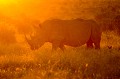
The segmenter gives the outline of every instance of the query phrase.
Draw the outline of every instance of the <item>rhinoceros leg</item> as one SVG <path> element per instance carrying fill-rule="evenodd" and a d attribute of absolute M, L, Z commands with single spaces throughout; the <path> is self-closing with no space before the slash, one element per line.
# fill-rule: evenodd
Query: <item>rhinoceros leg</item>
<path fill-rule="evenodd" d="M 93 39 L 92 39 L 95 46 L 95 49 L 100 49 L 100 46 L 101 36 L 98 35 L 97 37 L 93 37 Z"/>
<path fill-rule="evenodd" d="M 102 32 L 100 26 L 96 24 L 97 25 L 93 26 L 91 33 L 91 37 L 93 42 L 95 46 L 95 49 L 100 49 L 100 45 L 101 37 Z M 97 26 L 97 27 L 96 28 L 96 26 Z"/>
<path fill-rule="evenodd" d="M 93 48 L 93 42 L 91 38 L 91 36 L 87 43 L 87 48 Z"/>
<path fill-rule="evenodd" d="M 52 51 L 56 51 L 57 49 L 60 45 L 60 41 L 53 41 L 52 44 Z"/>
<path fill-rule="evenodd" d="M 52 44 L 52 51 L 56 51 L 59 46 L 60 45 Z"/>
<path fill-rule="evenodd" d="M 57 41 L 55 42 L 53 42 L 52 45 L 52 51 L 56 51 L 58 47 L 59 48 L 64 52 L 65 48 L 65 47 L 61 42 Z"/>
<path fill-rule="evenodd" d="M 60 44 L 59 47 L 63 52 L 65 50 L 65 46 L 62 44 Z"/>
<path fill-rule="evenodd" d="M 100 41 L 96 41 L 95 43 L 94 41 L 95 49 L 100 49 Z"/>

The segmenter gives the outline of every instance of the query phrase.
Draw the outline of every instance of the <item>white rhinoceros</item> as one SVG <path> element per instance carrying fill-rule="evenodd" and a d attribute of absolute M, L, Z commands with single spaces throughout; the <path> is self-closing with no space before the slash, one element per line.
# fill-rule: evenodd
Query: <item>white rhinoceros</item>
<path fill-rule="evenodd" d="M 92 48 L 94 43 L 96 49 L 99 49 L 100 47 L 101 33 L 100 26 L 93 20 L 86 20 L 80 19 L 66 20 L 55 19 L 51 20 L 47 20 L 40 24 L 40 25 L 37 29 L 36 35 L 31 37 L 31 39 L 26 38 L 26 39 L 32 50 L 34 50 L 40 48 L 45 42 L 49 42 L 52 43 L 52 49 L 55 50 L 58 48 L 62 49 L 63 50 L 65 49 L 64 45 L 72 46 L 73 47 L 77 47 L 82 45 L 86 43 L 88 48 Z"/>

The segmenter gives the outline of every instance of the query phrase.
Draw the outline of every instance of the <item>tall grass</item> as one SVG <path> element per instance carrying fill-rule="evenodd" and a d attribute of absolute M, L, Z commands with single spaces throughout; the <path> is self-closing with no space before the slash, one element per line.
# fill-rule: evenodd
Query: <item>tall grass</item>
<path fill-rule="evenodd" d="M 86 49 L 86 47 L 84 46 L 76 48 L 68 47 L 67 46 L 67 50 L 64 52 L 58 49 L 56 52 L 51 52 L 50 45 L 45 45 L 41 48 L 40 49 L 35 51 L 31 51 L 29 48 L 21 46 L 18 44 L 6 46 L 4 45 L 0 45 L 0 79 L 119 79 L 120 77 L 120 51 L 118 47 L 120 45 L 116 42 L 119 42 L 119 37 L 112 33 L 112 32 L 102 33 L 102 39 L 101 43 L 102 47 L 100 50 L 90 49 Z M 109 46 L 108 40 L 112 43 L 110 45 L 114 47 L 111 49 L 107 48 L 108 44 Z M 110 37 L 110 39 L 109 39 L 106 38 Z M 109 33 L 109 37 L 108 35 Z"/>

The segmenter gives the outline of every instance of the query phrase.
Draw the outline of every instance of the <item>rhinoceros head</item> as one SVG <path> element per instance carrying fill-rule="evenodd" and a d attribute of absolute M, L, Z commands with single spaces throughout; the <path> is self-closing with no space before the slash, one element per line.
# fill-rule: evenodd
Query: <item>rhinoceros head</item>
<path fill-rule="evenodd" d="M 31 50 L 35 50 L 39 48 L 39 44 L 38 46 L 39 43 L 36 43 L 38 42 L 34 40 L 36 40 L 35 37 L 31 37 L 31 39 L 30 39 L 25 36 L 25 38 L 27 42 L 30 47 Z"/>
<path fill-rule="evenodd" d="M 36 35 L 33 36 L 31 34 L 30 37 L 31 39 L 27 38 L 27 36 L 25 35 L 25 39 L 26 41 L 30 47 L 31 50 L 36 50 L 39 49 L 44 43 L 41 36 L 40 35 L 38 35 L 39 33 L 36 34 Z M 38 30 L 38 29 L 37 29 Z M 37 32 L 38 32 L 38 31 Z"/>

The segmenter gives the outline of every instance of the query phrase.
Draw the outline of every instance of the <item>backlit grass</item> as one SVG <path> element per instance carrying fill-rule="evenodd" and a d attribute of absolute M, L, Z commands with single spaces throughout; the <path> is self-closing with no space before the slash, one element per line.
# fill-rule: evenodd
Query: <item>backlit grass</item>
<path fill-rule="evenodd" d="M 102 46 L 100 50 L 90 49 L 86 49 L 86 47 L 84 46 L 76 48 L 65 46 L 67 47 L 65 52 L 63 52 L 60 50 L 59 49 L 55 52 L 51 52 L 51 48 L 49 44 L 49 46 L 45 45 L 41 48 L 40 49 L 35 51 L 31 51 L 28 47 L 24 47 L 17 44 L 13 45 L 0 45 L 0 79 L 119 79 L 120 77 L 120 62 L 119 37 L 111 32 L 106 32 L 108 33 L 103 33 L 102 36 L 101 46 Z M 112 47 L 110 50 L 108 47 L 110 44 Z"/>

